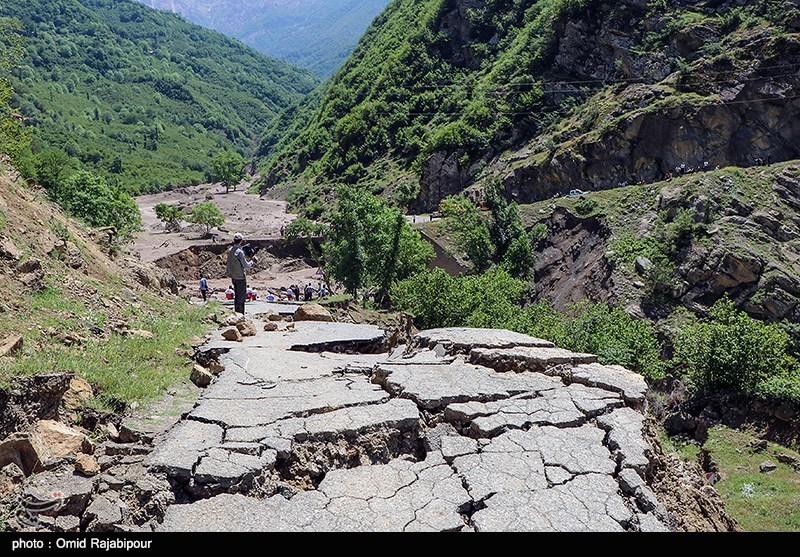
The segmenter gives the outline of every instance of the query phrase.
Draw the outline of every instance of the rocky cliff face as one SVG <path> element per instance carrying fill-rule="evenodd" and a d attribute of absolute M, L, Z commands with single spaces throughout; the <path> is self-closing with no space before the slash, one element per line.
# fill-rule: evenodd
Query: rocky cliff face
<path fill-rule="evenodd" d="M 434 209 L 442 197 L 493 176 L 501 175 L 509 194 L 522 203 L 541 200 L 573 189 L 608 189 L 627 184 L 659 180 L 681 167 L 751 166 L 756 159 L 783 161 L 800 157 L 800 82 L 794 63 L 800 56 L 798 17 L 787 19 L 785 33 L 766 26 L 741 26 L 732 32 L 722 15 L 737 7 L 742 2 L 664 2 L 673 11 L 692 5 L 693 18 L 677 12 L 664 13 L 643 1 L 634 0 L 612 3 L 589 2 L 589 7 L 557 25 L 553 61 L 544 81 L 545 103 L 553 107 L 567 100 L 575 105 L 558 127 L 527 141 L 524 126 L 514 130 L 519 146 L 501 155 L 491 147 L 477 163 L 457 164 L 458 151 L 435 152 L 423 165 L 419 208 Z M 468 24 L 455 24 L 463 11 L 461 4 L 442 19 L 443 29 L 452 32 L 454 44 L 473 35 Z M 786 2 L 785 13 L 795 15 L 796 2 Z M 454 49 L 453 57 L 464 58 L 463 49 Z"/>
<path fill-rule="evenodd" d="M 609 198 L 593 194 L 584 197 L 598 200 L 591 215 L 579 216 L 574 199 L 535 203 L 529 222 L 542 222 L 548 227 L 549 235 L 539 248 L 535 276 L 537 293 L 560 308 L 581 299 L 619 303 L 638 316 L 659 317 L 659 308 L 652 304 L 652 291 L 648 271 L 652 263 L 643 251 L 637 255 L 635 249 L 621 260 L 625 241 L 646 242 L 648 237 L 658 236 L 664 219 L 673 219 L 681 213 L 690 223 L 691 239 L 673 254 L 666 300 L 702 314 L 725 294 L 752 316 L 770 321 L 800 321 L 800 213 L 800 168 L 794 162 L 740 171 L 728 170 L 697 174 L 653 185 L 629 186 Z"/>

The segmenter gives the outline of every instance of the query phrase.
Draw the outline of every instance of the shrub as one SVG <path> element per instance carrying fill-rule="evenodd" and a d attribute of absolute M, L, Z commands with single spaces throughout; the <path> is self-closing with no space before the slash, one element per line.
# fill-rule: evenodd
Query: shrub
<path fill-rule="evenodd" d="M 679 333 L 675 348 L 675 362 L 682 366 L 693 389 L 697 392 L 707 392 L 719 389 L 728 389 L 749 394 L 764 395 L 769 391 L 782 396 L 790 392 L 797 392 L 797 362 L 788 352 L 790 337 L 778 324 L 767 324 L 751 318 L 736 308 L 731 300 L 725 297 L 716 302 L 710 311 L 708 319 L 689 326 Z"/>

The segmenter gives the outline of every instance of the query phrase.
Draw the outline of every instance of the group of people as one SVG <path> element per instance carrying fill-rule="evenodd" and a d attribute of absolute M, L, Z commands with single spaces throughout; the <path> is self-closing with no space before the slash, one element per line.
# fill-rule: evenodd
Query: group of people
<path fill-rule="evenodd" d="M 303 301 L 310 301 L 314 299 L 314 295 L 316 294 L 317 298 L 325 298 L 329 293 L 326 286 L 322 283 L 318 283 L 318 287 L 314 287 L 311 283 L 307 283 L 307 284 L 302 291 L 298 285 L 292 285 L 288 287 L 282 287 L 280 293 L 281 297 L 285 297 L 286 301 L 299 301 L 302 293 Z"/>
<path fill-rule="evenodd" d="M 226 277 L 231 278 L 231 285 L 225 290 L 225 298 L 234 301 L 234 310 L 238 313 L 245 314 L 245 301 L 254 301 L 258 299 L 258 294 L 253 287 L 247 287 L 247 273 L 257 262 L 257 258 L 254 254 L 249 261 L 242 233 L 235 233 L 233 243 L 227 253 L 226 268 Z M 311 301 L 314 297 L 321 298 L 328 296 L 329 292 L 325 284 L 320 281 L 315 288 L 309 281 L 302 290 L 298 285 L 292 285 L 288 287 L 282 287 L 279 294 L 270 294 L 265 298 L 269 301 L 276 301 L 281 298 L 290 301 L 299 301 L 302 295 L 304 301 Z M 207 301 L 209 297 L 209 286 L 207 278 L 201 276 L 199 288 L 203 301 Z M 324 272 L 321 265 L 316 274 L 324 277 Z M 211 297 L 215 297 L 212 292 Z"/>

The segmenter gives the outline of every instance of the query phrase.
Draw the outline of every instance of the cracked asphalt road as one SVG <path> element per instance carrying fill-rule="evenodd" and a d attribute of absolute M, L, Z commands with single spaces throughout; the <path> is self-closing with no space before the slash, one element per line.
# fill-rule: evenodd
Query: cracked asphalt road
<path fill-rule="evenodd" d="M 618 366 L 599 365 L 591 355 L 569 353 L 541 340 L 501 330 L 441 329 L 419 333 L 412 345 L 381 354 L 335 354 L 336 345 L 374 344 L 384 333 L 374 326 L 297 321 L 294 330 L 265 331 L 257 321 L 258 334 L 241 342 L 213 341 L 204 350 L 228 349 L 218 360 L 226 368 L 148 458 L 150 471 L 167 474 L 177 494 L 159 529 L 166 531 L 670 531 L 674 522 L 644 481 L 651 451 L 643 433 L 645 380 Z M 315 352 L 301 351 L 308 344 Z"/>

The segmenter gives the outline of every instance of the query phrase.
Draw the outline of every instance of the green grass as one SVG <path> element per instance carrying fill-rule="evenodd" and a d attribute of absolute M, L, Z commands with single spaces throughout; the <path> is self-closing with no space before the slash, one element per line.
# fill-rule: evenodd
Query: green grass
<path fill-rule="evenodd" d="M 90 308 L 85 302 L 68 298 L 63 291 L 51 287 L 29 297 L 24 305 L 28 308 L 17 315 L 0 320 L 3 330 L 21 332 L 24 337 L 24 348 L 17 357 L 0 364 L 0 382 L 7 383 L 11 378 L 22 375 L 71 371 L 89 381 L 96 391 L 95 406 L 108 410 L 120 410 L 133 402 L 143 402 L 157 397 L 169 387 L 187 377 L 191 367 L 184 358 L 174 352 L 193 336 L 202 334 L 206 327 L 203 318 L 214 307 L 190 305 L 182 300 L 168 302 L 161 298 L 145 296 L 139 306 L 129 305 L 123 312 L 131 329 L 143 329 L 154 333 L 153 339 L 111 333 L 104 337 L 93 336 L 91 326 L 104 326 L 107 318 L 105 312 Z M 49 326 L 60 332 L 74 334 L 84 339 L 80 345 L 67 346 L 45 332 Z"/>
<path fill-rule="evenodd" d="M 709 451 L 714 462 L 718 465 L 722 478 L 714 486 L 725 501 L 726 511 L 748 532 L 800 532 L 800 474 L 791 466 L 778 461 L 775 455 L 781 453 L 800 458 L 800 453 L 773 443 L 768 443 L 768 448 L 761 452 L 753 452 L 748 445 L 757 436 L 744 431 L 739 431 L 723 426 L 716 426 L 709 429 L 708 438 L 703 447 Z M 688 460 L 696 460 L 699 447 L 693 444 L 681 443 L 662 434 L 660 440 L 665 451 L 676 452 Z M 767 473 L 760 472 L 759 464 L 769 460 L 777 465 L 777 470 Z"/>

